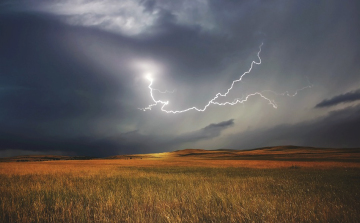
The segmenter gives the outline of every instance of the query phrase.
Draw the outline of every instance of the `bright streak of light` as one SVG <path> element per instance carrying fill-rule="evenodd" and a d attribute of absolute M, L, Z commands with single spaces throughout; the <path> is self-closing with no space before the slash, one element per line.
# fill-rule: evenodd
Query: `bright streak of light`
<path fill-rule="evenodd" d="M 267 90 L 265 91 L 252 93 L 242 97 L 241 99 L 237 98 L 230 102 L 224 102 L 220 103 L 215 101 L 220 97 L 226 97 L 230 92 L 233 88 L 235 83 L 241 82 L 244 76 L 248 74 L 252 71 L 254 65 L 261 65 L 261 60 L 260 56 L 261 50 L 263 43 L 259 46 L 259 50 L 257 54 L 259 62 L 252 61 L 251 65 L 248 71 L 244 72 L 238 79 L 234 80 L 230 86 L 225 93 L 217 93 L 203 108 L 193 107 L 188 108 L 183 110 L 167 110 L 165 107 L 171 102 L 167 101 L 159 100 L 155 99 L 153 92 L 156 91 L 162 93 L 173 93 L 174 91 L 171 92 L 167 91 L 161 91 L 152 87 L 154 80 L 149 74 L 145 77 L 151 82 L 148 86 L 150 93 L 151 98 L 154 103 L 149 105 L 144 108 L 138 108 L 144 111 L 153 109 L 151 108 L 161 103 L 161 111 L 168 113 L 174 114 L 187 112 L 193 110 L 200 112 L 204 112 L 211 104 L 221 106 L 241 104 L 245 103 L 249 98 L 254 96 L 258 96 L 262 98 L 267 101 L 269 105 L 276 109 L 277 107 L 276 103 L 272 100 L 263 95 L 264 92 L 269 92 L 274 93 L 279 95 L 294 96 L 300 91 L 312 86 L 308 86 L 298 90 L 294 94 L 290 94 L 287 92 L 280 94 L 273 91 Z"/>
<path fill-rule="evenodd" d="M 175 89 L 171 91 L 168 90 L 162 91 L 158 89 L 153 88 L 150 90 L 155 91 L 156 91 L 163 94 L 170 93 L 171 93 L 171 94 L 175 92 Z M 153 79 L 151 74 L 150 73 L 146 75 L 145 78 L 151 82 L 153 82 Z"/>
<path fill-rule="evenodd" d="M 310 82 L 306 76 L 309 85 L 304 87 L 297 90 L 292 94 L 291 94 L 287 91 L 286 91 L 282 93 L 278 93 L 270 90 L 265 90 L 261 92 L 263 93 L 268 92 L 272 93 L 276 95 L 283 96 L 293 97 L 297 95 L 300 91 L 302 91 L 306 89 L 312 88 L 313 86 Z"/>
<path fill-rule="evenodd" d="M 163 94 L 170 93 L 171 93 L 171 94 L 175 92 L 175 89 L 171 91 L 166 90 L 164 91 L 158 90 L 160 89 L 154 89 L 154 88 L 151 90 L 156 91 Z"/>

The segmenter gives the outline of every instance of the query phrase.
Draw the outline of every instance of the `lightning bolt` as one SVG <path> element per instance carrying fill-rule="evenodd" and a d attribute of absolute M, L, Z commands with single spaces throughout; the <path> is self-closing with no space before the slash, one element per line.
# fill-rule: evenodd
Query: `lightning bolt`
<path fill-rule="evenodd" d="M 248 74 L 252 71 L 254 65 L 261 65 L 261 60 L 260 56 L 261 50 L 263 43 L 259 46 L 259 50 L 257 54 L 258 61 L 252 61 L 249 69 L 241 75 L 238 79 L 234 80 L 230 86 L 225 93 L 217 93 L 204 107 L 200 108 L 194 106 L 183 110 L 168 110 L 164 107 L 168 106 L 170 101 L 156 100 L 153 93 L 155 91 L 162 93 L 174 93 L 167 91 L 161 91 L 152 87 L 154 81 L 151 76 L 147 76 L 147 79 L 151 82 L 148 86 L 150 93 L 151 98 L 154 103 L 149 105 L 144 108 L 138 108 L 144 111 L 153 109 L 151 108 L 161 103 L 161 111 L 168 113 L 174 114 L 187 112 L 193 110 L 200 112 L 204 112 L 211 104 L 221 106 L 241 104 L 247 102 L 249 98 L 255 96 L 259 96 L 269 103 L 275 110 L 277 107 L 276 103 L 272 100 L 263 95 L 264 92 L 269 92 L 274 93 L 280 95 L 295 96 L 299 91 L 310 87 L 308 86 L 298 90 L 292 95 L 287 92 L 280 94 L 273 91 L 268 90 L 260 92 L 257 92 L 249 94 L 244 97 L 235 99 L 231 102 L 225 102 L 221 103 L 215 101 L 220 97 L 226 97 L 230 92 L 233 88 L 235 83 L 241 82 L 244 76 Z"/>
<path fill-rule="evenodd" d="M 175 92 L 175 89 L 171 91 L 166 90 L 164 91 L 158 90 L 160 89 L 154 89 L 154 88 L 151 90 L 156 91 L 163 94 L 171 93 L 171 94 Z"/>
<path fill-rule="evenodd" d="M 282 93 L 278 93 L 274 91 L 270 90 L 265 90 L 261 92 L 263 93 L 268 92 L 272 93 L 276 95 L 283 96 L 293 97 L 297 95 L 300 91 L 302 91 L 306 89 L 312 88 L 313 86 L 310 82 L 307 76 L 306 78 L 309 85 L 304 87 L 297 90 L 292 94 L 289 93 L 289 91 L 286 91 Z"/>

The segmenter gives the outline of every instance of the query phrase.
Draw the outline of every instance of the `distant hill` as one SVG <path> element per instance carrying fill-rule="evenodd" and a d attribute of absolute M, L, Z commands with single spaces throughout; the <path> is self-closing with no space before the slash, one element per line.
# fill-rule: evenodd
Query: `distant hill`
<path fill-rule="evenodd" d="M 360 148 L 321 148 L 309 147 L 293 146 L 284 146 L 266 147 L 247 150 L 239 150 L 221 149 L 215 150 L 193 149 L 187 149 L 161 153 L 138 154 L 128 155 L 117 155 L 103 158 L 99 158 L 80 156 L 62 156 L 40 155 L 19 156 L 0 159 L 0 161 L 7 162 L 49 161 L 58 160 L 79 160 L 102 159 L 120 159 L 124 160 L 141 159 L 149 160 L 160 159 L 193 159 L 226 160 L 268 160 L 291 161 L 328 161 L 351 162 L 360 162 Z"/>
<path fill-rule="evenodd" d="M 266 147 L 247 150 L 241 150 L 221 149 L 215 150 L 193 149 L 187 149 L 170 152 L 145 154 L 125 155 L 120 155 L 108 157 L 105 159 L 172 159 L 181 158 L 221 160 L 264 160 L 299 161 L 330 161 L 353 162 L 360 162 L 360 148 L 325 148 L 305 147 L 288 145 L 290 146 L 284 146 Z"/>
<path fill-rule="evenodd" d="M 87 160 L 94 159 L 93 157 L 79 156 L 68 156 L 50 155 L 25 155 L 21 156 L 17 156 L 5 158 L 0 158 L 0 162 L 26 162 L 45 161 L 64 160 Z"/>
<path fill-rule="evenodd" d="M 318 148 L 312 147 L 290 146 L 277 146 L 275 147 L 269 147 L 259 148 L 248 150 L 230 150 L 226 149 L 212 150 L 192 149 L 188 149 L 171 152 L 174 157 L 194 157 L 206 159 L 220 159 L 253 160 L 272 160 L 311 161 L 341 161 L 360 162 L 360 148 Z"/>

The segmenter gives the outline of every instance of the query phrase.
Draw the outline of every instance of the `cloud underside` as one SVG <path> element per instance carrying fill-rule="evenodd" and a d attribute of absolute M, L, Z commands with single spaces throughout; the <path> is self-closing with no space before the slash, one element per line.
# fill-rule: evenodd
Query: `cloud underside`
<path fill-rule="evenodd" d="M 96 27 L 100 29 L 129 36 L 135 36 L 156 31 L 158 24 L 162 21 L 165 16 L 167 19 L 183 25 L 198 26 L 204 29 L 210 30 L 214 28 L 214 20 L 211 15 L 207 1 L 199 0 L 167 1 L 141 0 L 80 0 L 76 1 L 72 0 L 52 1 L 43 1 L 39 0 L 26 4 L 20 4 L 15 2 L 7 3 L 15 9 L 20 10 L 25 10 L 52 14 L 61 17 L 67 23 L 71 25 L 89 27 Z"/>
<path fill-rule="evenodd" d="M 270 128 L 261 130 L 247 131 L 241 134 L 228 137 L 229 142 L 228 147 L 235 149 L 248 149 L 268 146 L 287 145 L 312 146 L 319 147 L 336 147 L 340 148 L 345 147 L 360 147 L 359 135 L 360 117 L 360 105 L 358 106 L 350 107 L 340 110 L 332 111 L 326 116 L 310 121 L 289 125 L 280 125 Z"/>
<path fill-rule="evenodd" d="M 49 139 L 47 140 L 7 135 L 6 138 L 1 139 L 1 150 L 10 149 L 20 149 L 24 151 L 39 151 L 43 153 L 50 151 L 55 151 L 59 154 L 84 155 L 98 156 L 103 157 L 118 154 L 124 154 L 156 152 L 161 152 L 179 149 L 184 149 L 181 145 L 191 142 L 195 142 L 212 139 L 220 136 L 224 130 L 234 126 L 234 120 L 230 120 L 219 123 L 211 124 L 196 131 L 186 133 L 179 135 L 161 135 L 163 136 L 141 134 L 137 131 L 130 132 L 98 140 L 90 139 L 79 139 L 64 141 L 54 140 Z M 272 128 L 264 129 L 258 129 L 237 134 L 225 136 L 226 143 L 224 147 L 231 149 L 246 149 L 257 148 L 266 146 L 289 145 L 328 147 L 360 147 L 359 137 L 360 115 L 360 106 L 355 106 L 341 110 L 330 112 L 327 116 L 311 121 L 290 125 L 279 125 Z"/>
<path fill-rule="evenodd" d="M 165 135 L 161 137 L 154 135 L 146 135 L 142 134 L 137 131 L 134 131 L 101 139 L 94 139 L 82 138 L 70 140 L 61 140 L 54 138 L 43 139 L 41 138 L 34 138 L 9 134 L 5 133 L 0 134 L 0 153 L 10 154 L 8 150 L 21 151 L 21 154 L 26 154 L 26 150 L 30 154 L 34 154 L 33 150 L 42 154 L 50 154 L 55 151 L 56 154 L 71 155 L 77 155 L 96 156 L 101 157 L 126 153 L 130 154 L 139 153 L 148 153 L 148 151 L 157 152 L 164 152 L 169 150 L 169 148 L 177 149 L 182 143 L 195 142 L 203 140 L 215 138 L 221 135 L 222 131 L 234 125 L 234 119 L 222 122 L 211 124 L 198 130 L 178 135 Z"/>
<path fill-rule="evenodd" d="M 315 106 L 317 108 L 321 108 L 334 106 L 343 103 L 348 103 L 360 100 L 360 89 L 352 91 L 339 95 L 333 97 L 329 99 L 326 99 L 322 101 Z"/>
<path fill-rule="evenodd" d="M 327 109 L 308 109 L 313 107 L 326 108 L 344 103 L 358 102 L 360 94 L 358 89 L 360 64 L 358 60 L 360 41 L 358 3 L 353 1 L 346 3 L 334 0 L 324 1 L 286 1 L 280 0 L 260 1 L 203 0 L 164 1 L 160 0 L 64 0 L 52 1 L 44 0 L 22 1 L 4 0 L 0 5 L 0 151 L 0 156 L 8 154 L 24 154 L 28 151 L 43 153 L 102 156 L 121 154 L 160 152 L 198 146 L 205 149 L 228 148 L 237 149 L 288 144 L 315 146 L 359 146 L 356 126 L 359 122 L 359 107 L 349 107 L 309 122 L 312 118 L 326 113 Z M 151 73 L 154 79 L 154 88 L 162 90 L 177 90 L 170 94 L 154 93 L 156 99 L 170 102 L 167 109 L 180 110 L 191 107 L 203 107 L 216 93 L 225 93 L 233 81 L 249 68 L 262 42 L 264 43 L 261 53 L 262 64 L 254 66 L 252 72 L 234 86 L 228 97 L 220 97 L 219 102 L 232 101 L 253 92 L 267 91 L 268 96 L 277 103 L 279 109 L 273 109 L 256 96 L 241 106 L 210 106 L 206 112 L 198 113 L 193 111 L 175 115 L 163 113 L 159 105 L 146 113 L 139 110 L 151 102 L 146 75 Z M 306 78 L 316 87 L 303 90 L 293 97 L 272 93 L 292 92 L 307 85 Z M 335 90 L 346 93 L 329 99 Z M 282 123 L 299 122 L 293 125 L 282 125 Z M 245 130 L 248 125 L 253 131 Z"/>

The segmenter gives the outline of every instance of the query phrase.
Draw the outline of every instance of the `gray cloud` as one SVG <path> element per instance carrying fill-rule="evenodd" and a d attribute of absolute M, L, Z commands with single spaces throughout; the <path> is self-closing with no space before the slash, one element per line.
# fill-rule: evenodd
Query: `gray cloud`
<path fill-rule="evenodd" d="M 161 152 L 175 150 L 180 149 L 184 149 L 183 144 L 192 143 L 215 138 L 220 136 L 223 131 L 233 126 L 235 121 L 232 119 L 230 120 L 211 124 L 203 128 L 193 131 L 175 135 L 168 134 L 164 134 L 160 136 L 151 134 L 143 134 L 138 131 L 134 131 L 126 133 L 116 136 L 109 137 L 98 141 L 101 145 L 102 143 L 106 144 L 110 143 L 116 148 L 123 153 L 145 153 L 149 150 L 153 152 Z"/>
<path fill-rule="evenodd" d="M 172 14 L 173 22 L 187 26 L 197 26 L 210 31 L 216 28 L 215 21 L 210 10 L 208 1 L 196 0 L 171 1 L 145 0 L 81 0 L 77 1 L 69 0 L 61 0 L 56 2 L 39 0 L 28 2 L 5 1 L 2 5 L 9 9 L 17 11 L 26 11 L 47 13 L 59 16 L 62 20 L 71 25 L 89 27 L 94 27 L 108 31 L 128 36 L 150 35 L 157 34 L 155 28 L 158 23 L 158 19 L 165 14 Z"/>
<path fill-rule="evenodd" d="M 199 130 L 181 135 L 174 138 L 171 142 L 171 144 L 178 144 L 191 142 L 195 142 L 201 140 L 208 139 L 216 137 L 220 135 L 222 131 L 234 125 L 234 121 L 232 118 L 231 120 L 225 121 L 219 123 L 213 124 L 211 124 Z"/>
<path fill-rule="evenodd" d="M 319 123 L 311 120 L 325 114 L 326 110 L 311 108 L 317 103 L 335 95 L 358 88 L 360 82 L 358 57 L 360 50 L 360 24 L 359 3 L 355 1 L 342 2 L 338 1 L 304 0 L 287 1 L 276 0 L 240 1 L 225 0 L 173 1 L 152 0 L 116 1 L 60 0 L 55 2 L 42 0 L 26 1 L 14 1 L 6 0 L 0 3 L 0 61 L 0 142 L 2 149 L 15 148 L 19 151 L 58 151 L 87 155 L 165 151 L 184 146 L 208 149 L 221 148 L 227 143 L 226 134 L 233 134 L 249 145 L 280 144 L 290 142 L 322 144 L 314 139 L 318 136 L 324 144 L 327 140 L 322 134 L 330 134 L 326 127 L 319 127 Z M 307 78 L 315 87 L 299 92 L 294 98 L 266 92 L 268 97 L 276 102 L 278 109 L 274 109 L 258 97 L 253 97 L 243 105 L 231 106 L 210 106 L 206 112 L 198 113 L 193 111 L 175 115 L 163 113 L 158 106 L 147 112 L 139 110 L 151 103 L 146 74 L 152 73 L 154 80 L 153 88 L 164 90 L 177 89 L 173 94 L 162 94 L 155 92 L 156 99 L 169 100 L 168 109 L 182 109 L 194 106 L 202 107 L 219 92 L 224 93 L 235 79 L 248 69 L 263 41 L 261 56 L 262 64 L 256 65 L 250 74 L 245 76 L 242 83 L 236 83 L 228 96 L 219 98 L 219 102 L 231 101 L 253 92 L 267 90 L 292 93 L 308 84 Z M 319 130 L 312 135 L 296 131 L 283 123 L 297 123 L 300 129 L 313 125 Z M 335 120 L 329 120 L 329 124 L 334 124 L 336 118 L 352 127 L 352 124 L 339 116 L 332 116 Z M 283 138 L 280 130 L 294 132 L 293 138 L 288 132 L 284 133 L 289 139 Z M 337 134 L 347 140 L 349 134 Z M 243 133 L 248 126 L 255 130 Z M 265 130 L 276 126 L 274 132 Z M 237 120 L 233 126 L 231 119 Z"/>
<path fill-rule="evenodd" d="M 133 131 L 100 139 L 90 138 L 78 138 L 63 140 L 57 137 L 48 137 L 45 139 L 36 135 L 29 134 L 25 135 L 17 135 L 10 133 L 0 132 L 0 155 L 7 156 L 18 153 L 21 154 L 26 154 L 26 150 L 30 154 L 51 154 L 52 151 L 57 154 L 70 155 L 80 155 L 101 157 L 120 154 L 126 154 L 147 153 L 149 150 L 153 152 L 163 152 L 179 148 L 183 143 L 195 142 L 203 140 L 210 139 L 220 136 L 222 131 L 234 125 L 234 120 L 230 120 L 218 123 L 211 124 L 199 130 L 181 134 L 179 135 L 164 135 L 160 136 L 147 134 L 142 134 L 137 131 Z"/>
<path fill-rule="evenodd" d="M 329 99 L 326 99 L 322 101 L 315 106 L 315 108 L 320 108 L 334 106 L 338 104 L 345 103 L 353 102 L 359 100 L 360 100 L 360 89 L 352 91 L 339 95 L 333 97 Z"/>
<path fill-rule="evenodd" d="M 287 145 L 312 146 L 325 147 L 360 147 L 360 143 L 359 139 L 360 135 L 359 131 L 360 121 L 360 106 L 353 107 L 348 107 L 344 109 L 330 112 L 328 115 L 313 120 L 295 124 L 279 125 L 271 128 L 263 129 L 251 130 L 229 137 L 227 147 L 234 149 L 248 149 L 268 146 Z"/>

